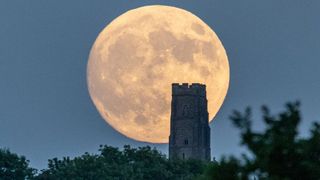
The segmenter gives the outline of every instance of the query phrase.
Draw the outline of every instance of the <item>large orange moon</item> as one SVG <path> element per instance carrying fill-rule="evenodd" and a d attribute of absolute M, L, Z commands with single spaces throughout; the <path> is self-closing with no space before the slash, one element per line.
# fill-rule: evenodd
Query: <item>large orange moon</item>
<path fill-rule="evenodd" d="M 170 125 L 171 83 L 201 83 L 206 84 L 209 116 L 211 121 L 217 113 L 223 102 L 229 86 L 229 66 L 226 52 L 221 42 L 213 30 L 199 18 L 186 10 L 174 7 L 158 5 L 142 7 L 128 11 L 115 19 L 103 29 L 97 38 L 91 50 L 87 67 L 87 81 L 90 95 L 97 109 L 105 121 L 122 134 L 135 140 L 156 143 L 168 143 Z"/>

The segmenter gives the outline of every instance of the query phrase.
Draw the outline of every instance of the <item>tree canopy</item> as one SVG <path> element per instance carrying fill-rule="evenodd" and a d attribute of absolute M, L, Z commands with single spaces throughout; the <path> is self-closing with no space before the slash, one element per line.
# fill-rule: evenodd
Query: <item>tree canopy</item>
<path fill-rule="evenodd" d="M 247 108 L 242 114 L 238 111 L 234 111 L 230 118 L 235 126 L 240 130 L 241 137 L 242 139 L 241 144 L 247 147 L 253 157 L 251 158 L 246 155 L 243 155 L 242 176 L 247 177 L 250 175 L 254 175 L 261 179 L 320 179 L 320 127 L 319 123 L 315 122 L 310 130 L 311 134 L 309 138 L 298 138 L 298 126 L 301 121 L 300 106 L 299 102 L 294 103 L 288 103 L 286 106 L 286 110 L 276 115 L 272 115 L 266 106 L 262 106 L 262 120 L 265 125 L 265 130 L 261 132 L 252 130 L 252 116 L 251 109 Z"/>
<path fill-rule="evenodd" d="M 126 144 L 122 150 L 109 146 L 101 146 L 99 150 L 99 154 L 90 154 L 86 153 L 82 156 L 71 159 L 67 157 L 60 160 L 56 158 L 49 160 L 48 169 L 43 170 L 37 177 L 36 179 L 77 179 L 81 180 L 88 179 L 108 179 L 131 180 L 152 179 L 156 180 L 171 179 L 191 179 L 201 174 L 205 166 L 204 162 L 193 160 L 184 161 L 180 160 L 169 161 L 165 156 L 155 149 L 151 149 L 149 146 L 136 148 L 133 148 Z"/>
<path fill-rule="evenodd" d="M 253 120 L 252 115 L 251 108 L 246 108 L 244 112 L 234 111 L 230 117 L 230 119 L 234 125 L 239 131 L 241 136 L 241 145 L 247 147 L 248 153 L 244 154 L 240 157 L 223 157 L 220 161 L 205 162 L 194 160 L 168 160 L 164 154 L 148 146 L 136 148 L 126 145 L 121 149 L 114 147 L 105 145 L 100 147 L 98 153 L 94 154 L 84 153 L 83 155 L 73 158 L 66 157 L 49 159 L 47 168 L 38 172 L 29 166 L 29 161 L 23 156 L 19 156 L 6 149 L 0 149 L 0 179 L 26 179 L 49 180 L 57 179 L 94 180 L 98 179 L 127 180 L 145 179 L 162 180 L 166 179 L 173 180 L 182 180 L 194 179 L 198 180 L 219 179 L 225 180 L 242 179 L 269 179 L 273 180 L 292 179 L 320 179 L 320 123 L 314 122 L 310 130 L 310 136 L 306 138 L 302 138 L 298 136 L 298 126 L 301 121 L 300 106 L 298 102 L 286 104 L 284 111 L 277 114 L 272 114 L 266 106 L 262 106 L 262 121 L 265 126 L 264 130 L 257 131 L 252 128 L 253 121 L 257 124 L 258 120 Z"/>
<path fill-rule="evenodd" d="M 10 180 L 14 179 L 16 180 L 31 179 L 36 171 L 35 169 L 29 167 L 29 161 L 23 156 L 19 156 L 15 153 L 11 153 L 8 149 L 0 149 L 0 179 L 3 180 Z"/>

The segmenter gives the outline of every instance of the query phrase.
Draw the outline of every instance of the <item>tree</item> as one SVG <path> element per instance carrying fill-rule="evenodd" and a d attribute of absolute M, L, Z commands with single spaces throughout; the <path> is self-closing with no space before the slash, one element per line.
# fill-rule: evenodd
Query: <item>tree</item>
<path fill-rule="evenodd" d="M 11 180 L 13 179 L 18 180 L 31 179 L 36 172 L 36 170 L 32 168 L 29 167 L 29 161 L 23 156 L 19 156 L 16 154 L 12 153 L 7 149 L 0 149 L 0 176 L 1 180 Z"/>
<path fill-rule="evenodd" d="M 128 145 L 124 146 L 123 150 L 113 147 L 104 145 L 106 146 L 100 146 L 99 154 L 90 154 L 86 153 L 79 157 L 72 159 L 68 157 L 65 157 L 60 160 L 56 158 L 49 160 L 47 169 L 41 171 L 41 173 L 35 178 L 38 179 L 48 180 L 59 179 L 74 179 L 79 180 L 107 179 L 130 180 L 135 180 L 148 179 L 159 180 L 170 179 L 168 180 L 182 179 L 186 180 L 194 178 L 202 173 L 205 167 L 205 163 L 200 161 L 192 160 L 168 160 L 165 156 L 155 149 L 150 148 L 149 146 L 136 148 L 133 148 Z"/>
<path fill-rule="evenodd" d="M 242 175 L 241 172 L 241 166 L 239 160 L 234 157 L 227 158 L 223 157 L 220 162 L 216 162 L 218 161 L 208 163 L 206 169 L 202 175 L 197 178 L 200 180 L 206 180 L 210 179 L 217 180 L 228 180 L 241 179 Z"/>
<path fill-rule="evenodd" d="M 235 111 L 231 117 L 230 117 L 233 123 L 240 131 L 242 139 L 241 143 L 247 147 L 253 156 L 253 158 L 244 155 L 243 159 L 245 163 L 242 173 L 248 176 L 251 175 L 255 175 L 261 179 L 318 179 L 320 174 L 320 155 L 320 128 L 319 124 L 315 123 L 312 129 L 310 138 L 304 139 L 298 138 L 298 126 L 301 120 L 300 111 L 300 102 L 286 104 L 286 110 L 278 115 L 271 115 L 270 110 L 265 106 L 262 107 L 263 121 L 266 127 L 263 132 L 254 131 L 252 128 L 251 109 L 247 108 L 244 113 L 242 113 Z"/>
<path fill-rule="evenodd" d="M 233 157 L 223 158 L 219 161 L 210 162 L 206 162 L 195 160 L 184 160 L 174 159 L 170 160 L 158 151 L 147 146 L 145 147 L 133 148 L 127 145 L 121 149 L 105 145 L 100 147 L 98 154 L 93 154 L 85 153 L 78 157 L 73 158 L 65 157 L 61 159 L 55 158 L 48 160 L 48 167 L 35 176 L 36 170 L 29 167 L 28 162 L 24 157 L 9 152 L 9 150 L 0 150 L 0 179 L 29 179 L 48 180 L 63 179 L 86 180 L 104 179 L 121 180 L 138 180 L 142 179 L 165 180 L 189 180 L 193 179 L 204 180 L 262 179 L 281 180 L 320 179 L 320 124 L 315 122 L 310 129 L 310 136 L 306 138 L 302 138 L 298 136 L 298 127 L 301 120 L 300 111 L 300 104 L 297 102 L 287 104 L 284 111 L 275 115 L 271 114 L 269 108 L 262 106 L 262 120 L 265 126 L 264 131 L 257 131 L 252 129 L 252 114 L 250 108 L 246 108 L 244 112 L 234 111 L 230 117 L 231 121 L 240 132 L 242 145 L 248 148 L 250 155 L 243 154 L 240 158 Z"/>

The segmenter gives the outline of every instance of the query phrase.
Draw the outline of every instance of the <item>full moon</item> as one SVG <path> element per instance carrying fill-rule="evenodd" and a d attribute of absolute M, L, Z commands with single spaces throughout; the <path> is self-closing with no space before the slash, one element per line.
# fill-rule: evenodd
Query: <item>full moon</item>
<path fill-rule="evenodd" d="M 97 38 L 91 50 L 87 67 L 87 81 L 90 95 L 96 107 L 103 119 L 115 129 L 127 137 L 140 141 L 156 143 L 167 143 L 169 134 L 171 102 L 171 83 L 201 83 L 206 84 L 209 118 L 211 122 L 223 103 L 229 84 L 229 64 L 225 49 L 214 31 L 198 17 L 187 11 L 176 7 L 156 5 L 142 7 L 128 11 L 115 19 L 103 29 Z"/>

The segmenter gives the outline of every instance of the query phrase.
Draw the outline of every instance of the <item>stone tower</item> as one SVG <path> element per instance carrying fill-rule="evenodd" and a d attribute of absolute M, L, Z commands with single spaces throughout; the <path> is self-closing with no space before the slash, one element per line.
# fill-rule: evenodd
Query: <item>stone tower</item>
<path fill-rule="evenodd" d="M 197 159 L 201 160 L 210 161 L 211 157 L 210 144 L 210 129 L 208 119 L 207 103 L 206 94 L 206 86 L 202 84 L 194 83 L 188 86 L 188 83 L 184 83 L 181 85 L 177 83 L 173 83 L 172 86 L 171 118 L 170 126 L 169 147 L 169 158 L 174 159 L 174 158 L 187 159 Z"/>

